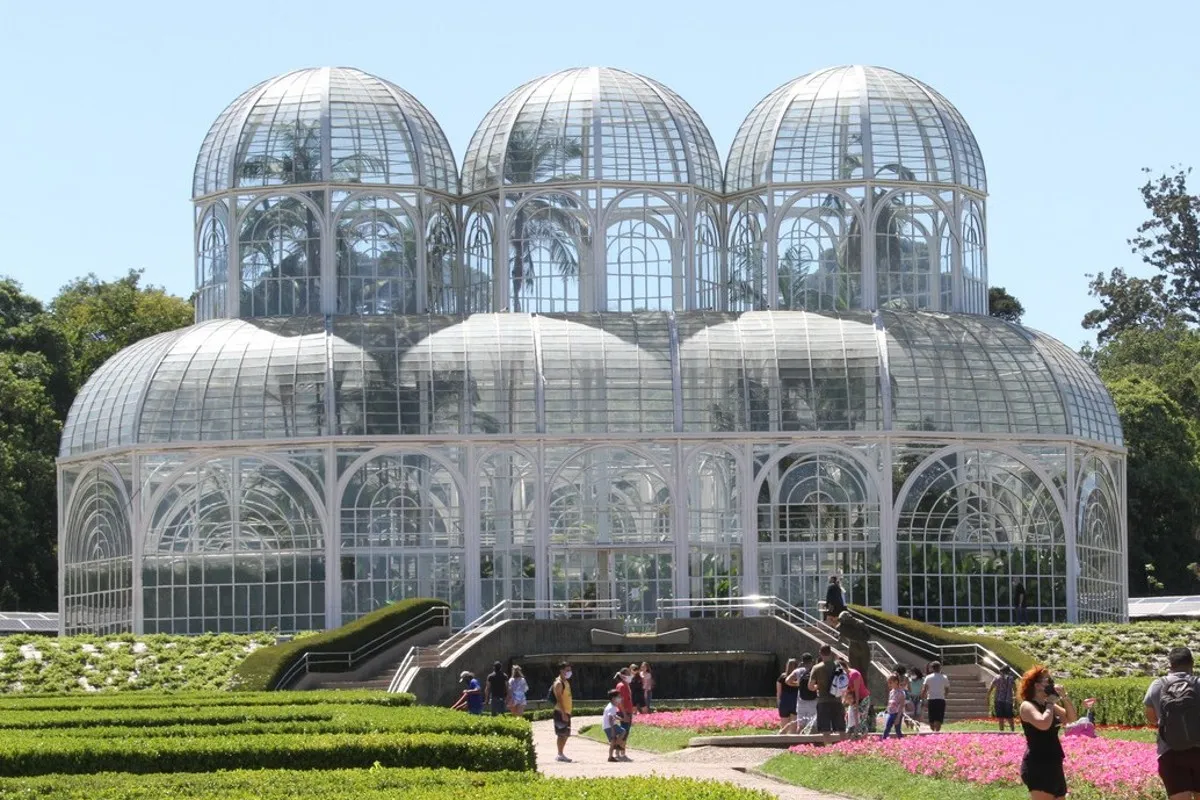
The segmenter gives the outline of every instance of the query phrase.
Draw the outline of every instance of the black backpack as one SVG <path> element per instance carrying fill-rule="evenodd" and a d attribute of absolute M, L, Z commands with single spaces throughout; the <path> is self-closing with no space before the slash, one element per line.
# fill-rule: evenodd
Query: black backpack
<path fill-rule="evenodd" d="M 817 691 L 809 689 L 810 670 L 806 668 L 800 668 L 799 679 L 798 692 L 800 699 L 807 701 L 812 701 L 817 699 Z"/>
<path fill-rule="evenodd" d="M 1159 736 L 1172 751 L 1185 750 L 1200 746 L 1200 685 L 1195 676 L 1190 675 L 1172 676 L 1163 680 L 1160 697 Z"/>

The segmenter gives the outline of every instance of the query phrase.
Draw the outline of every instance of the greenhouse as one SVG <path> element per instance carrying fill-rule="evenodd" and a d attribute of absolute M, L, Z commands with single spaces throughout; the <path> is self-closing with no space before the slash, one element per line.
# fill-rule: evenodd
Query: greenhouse
<path fill-rule="evenodd" d="M 940 624 L 1013 623 L 1012 588 L 1025 586 L 1032 621 L 1124 619 L 1127 594 L 1124 459 L 1120 423 L 1101 381 L 1072 349 L 1040 333 L 987 315 L 986 182 L 980 149 L 960 113 L 930 86 L 885 68 L 851 66 L 817 71 L 782 85 L 750 110 L 723 165 L 700 115 L 662 83 L 614 68 L 569 69 L 519 86 L 483 117 L 460 168 L 431 112 L 400 87 L 352 68 L 303 69 L 255 85 L 221 113 L 204 139 L 195 167 L 196 325 L 143 340 L 116 355 L 89 380 L 70 411 L 59 460 L 61 629 L 65 632 L 298 631 L 333 627 L 396 599 L 444 597 L 461 625 L 504 599 L 532 601 L 556 614 L 612 602 L 631 627 L 653 623 L 662 600 L 770 594 L 812 612 L 830 575 L 841 575 L 849 600 Z"/>

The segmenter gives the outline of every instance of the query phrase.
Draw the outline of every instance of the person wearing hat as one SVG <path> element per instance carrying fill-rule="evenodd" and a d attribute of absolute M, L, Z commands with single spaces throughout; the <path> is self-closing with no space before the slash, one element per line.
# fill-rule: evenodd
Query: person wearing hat
<path fill-rule="evenodd" d="M 458 710 L 466 710 L 469 714 L 482 715 L 484 704 L 483 693 L 479 683 L 471 671 L 463 671 L 460 675 L 460 682 L 466 685 L 464 690 L 452 708 Z"/>

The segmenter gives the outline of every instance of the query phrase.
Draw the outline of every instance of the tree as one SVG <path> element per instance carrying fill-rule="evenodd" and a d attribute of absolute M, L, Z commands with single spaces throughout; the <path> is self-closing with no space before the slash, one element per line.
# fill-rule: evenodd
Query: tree
<path fill-rule="evenodd" d="M 1167 594 L 1189 593 L 1196 590 L 1196 577 L 1187 567 L 1200 559 L 1200 446 L 1193 427 L 1180 407 L 1156 383 L 1139 377 L 1122 377 L 1111 383 L 1109 388 L 1120 417 L 1128 450 L 1127 466 L 1130 592 L 1142 595 L 1152 590 Z M 1146 565 L 1155 565 L 1157 570 L 1148 570 Z"/>
<path fill-rule="evenodd" d="M 1186 326 L 1177 316 L 1166 320 L 1161 327 L 1133 328 L 1121 332 L 1090 353 L 1092 362 L 1105 383 L 1110 385 L 1123 378 L 1143 377 L 1153 382 L 1180 407 L 1186 418 L 1200 431 L 1200 330 Z"/>
<path fill-rule="evenodd" d="M 0 610 L 54 608 L 57 591 L 55 537 L 56 520 L 55 457 L 61 425 L 48 389 L 54 370 L 45 357 L 38 352 L 0 353 Z"/>
<path fill-rule="evenodd" d="M 1138 327 L 1160 328 L 1170 317 L 1177 316 L 1187 324 L 1200 324 L 1200 197 L 1189 195 L 1186 182 L 1191 169 L 1180 169 L 1173 175 L 1165 174 L 1147 181 L 1139 190 L 1151 216 L 1128 242 L 1131 248 L 1156 273 L 1148 278 L 1130 277 L 1120 268 L 1090 276 L 1089 292 L 1100 299 L 1101 307 L 1086 314 L 1082 322 L 1085 328 L 1097 330 L 1097 340 L 1102 343 L 1120 332 Z"/>
<path fill-rule="evenodd" d="M 189 325 L 193 320 L 192 309 L 185 300 L 165 293 L 160 287 L 140 287 L 141 271 L 130 271 L 126 276 L 114 281 L 100 281 L 93 273 L 67 284 L 51 304 L 50 311 L 54 322 L 70 347 L 72 383 L 76 391 L 100 365 L 120 350 L 146 337 Z"/>
<path fill-rule="evenodd" d="M 999 318 L 1017 324 L 1021 322 L 1025 309 L 1018 299 L 1007 292 L 1004 287 L 989 287 L 989 316 Z"/>

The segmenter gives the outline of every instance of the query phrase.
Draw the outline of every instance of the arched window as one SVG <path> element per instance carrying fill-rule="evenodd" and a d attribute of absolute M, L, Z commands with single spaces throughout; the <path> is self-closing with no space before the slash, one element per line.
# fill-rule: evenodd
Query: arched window
<path fill-rule="evenodd" d="M 241 212 L 239 238 L 242 288 L 241 307 L 243 317 L 315 315 L 320 313 L 321 218 L 311 205 L 295 196 L 278 196 L 258 199 Z"/>
<path fill-rule="evenodd" d="M 425 238 L 426 250 L 426 312 L 433 314 L 453 314 L 462 313 L 463 305 L 460 300 L 461 284 L 456 278 L 457 234 L 455 219 L 449 207 L 439 203 L 430 208 Z"/>
<path fill-rule="evenodd" d="M 683 243 L 678 228 L 678 221 L 672 207 L 661 197 L 644 193 L 624 197 L 608 210 L 606 237 L 606 306 L 609 311 L 625 312 L 642 311 L 670 311 L 676 307 L 676 297 L 680 295 L 683 276 Z"/>
<path fill-rule="evenodd" d="M 376 315 L 417 313 L 416 260 L 416 231 L 412 220 L 398 201 L 384 197 L 361 197 L 353 200 L 340 212 L 337 223 L 337 248 L 338 312 L 342 314 Z"/>
<path fill-rule="evenodd" d="M 765 239 L 764 234 L 766 213 L 757 200 L 746 200 L 733 211 L 730 222 L 729 247 L 729 277 L 727 286 L 730 311 L 762 310 L 768 306 Z"/>
<path fill-rule="evenodd" d="M 207 208 L 202 214 L 197 243 L 197 273 L 196 322 L 228 316 L 226 301 L 228 286 L 228 268 L 229 248 L 225 207 L 221 202 Z"/>
<path fill-rule="evenodd" d="M 727 296 L 720 263 L 721 245 L 719 223 L 715 210 L 707 204 L 702 204 L 696 216 L 694 269 L 695 273 L 695 308 L 701 310 L 724 310 L 727 304 Z"/>
<path fill-rule="evenodd" d="M 478 206 L 469 212 L 464 230 L 464 277 L 465 293 L 464 312 L 468 314 L 493 310 L 492 279 L 494 268 L 494 215 L 488 206 Z"/>
<path fill-rule="evenodd" d="M 581 310 L 581 291 L 583 276 L 587 273 L 591 236 L 582 206 L 575 197 L 565 194 L 540 194 L 522 203 L 511 212 L 509 226 L 510 310 L 516 311 L 549 313 L 558 312 L 576 312 Z"/>
<path fill-rule="evenodd" d="M 962 249 L 964 300 L 962 311 L 968 313 L 987 314 L 989 309 L 986 260 L 986 250 L 982 209 L 975 201 L 966 201 L 963 206 Z"/>
<path fill-rule="evenodd" d="M 69 634 L 78 632 L 99 633 L 130 632 L 133 627 L 133 570 L 131 530 L 128 516 L 129 502 L 124 490 L 106 469 L 96 466 L 88 469 L 76 482 L 65 522 L 63 593 L 62 613 L 64 630 Z"/>
<path fill-rule="evenodd" d="M 781 309 L 819 311 L 838 311 L 862 307 L 861 238 L 854 202 L 838 193 L 800 197 L 786 210 L 780 224 L 778 238 L 778 289 L 776 307 Z"/>
<path fill-rule="evenodd" d="M 936 283 L 942 249 L 938 234 L 943 231 L 941 209 L 932 197 L 914 192 L 900 192 L 877 197 L 874 209 L 875 251 L 876 276 L 879 307 L 903 310 L 929 310 L 935 308 L 935 296 L 939 290 Z"/>

